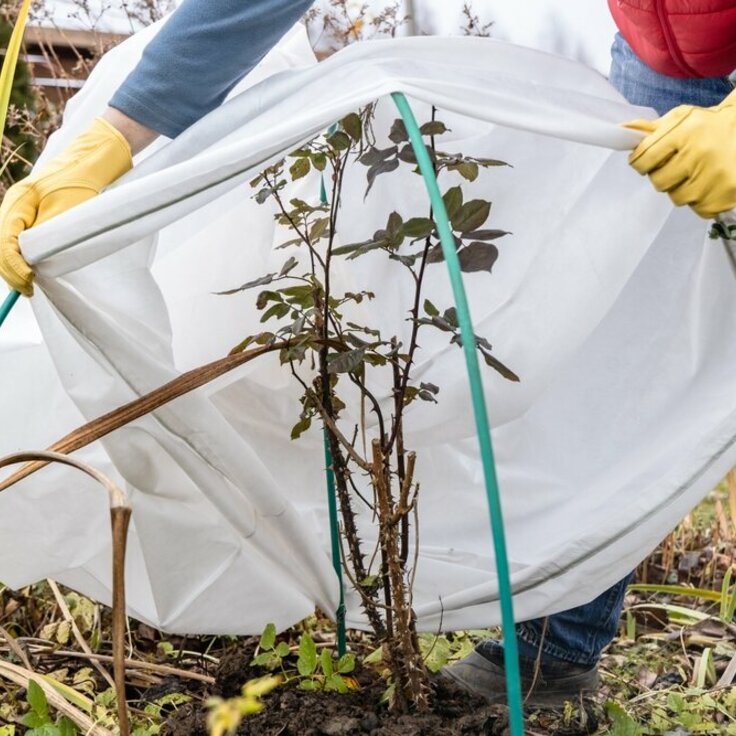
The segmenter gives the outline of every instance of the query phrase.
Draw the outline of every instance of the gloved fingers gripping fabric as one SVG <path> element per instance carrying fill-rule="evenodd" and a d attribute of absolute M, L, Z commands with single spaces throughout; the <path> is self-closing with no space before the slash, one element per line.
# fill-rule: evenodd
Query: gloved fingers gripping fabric
<path fill-rule="evenodd" d="M 676 205 L 689 205 L 701 217 L 709 219 L 736 207 L 736 91 L 719 105 L 709 108 L 687 105 L 679 106 L 657 120 L 637 120 L 624 124 L 628 127 L 648 134 L 632 153 L 629 160 L 632 167 L 642 175 L 648 175 L 657 190 L 667 193 Z"/>
<path fill-rule="evenodd" d="M 34 212 L 38 205 L 30 201 L 34 193 L 33 190 L 25 188 L 22 182 L 15 185 L 9 189 L 0 207 L 0 274 L 10 288 L 15 290 L 26 296 L 31 296 L 33 292 L 33 272 L 21 255 L 18 241 L 18 237 L 21 232 L 33 224 L 33 219 L 28 220 L 27 215 Z"/>
<path fill-rule="evenodd" d="M 105 120 L 97 118 L 87 131 L 78 137 L 55 159 L 9 189 L 0 207 L 0 275 L 10 287 L 29 297 L 33 292 L 33 271 L 21 255 L 18 236 L 25 230 L 42 223 L 78 205 L 96 195 L 106 186 L 127 172 L 133 166 L 130 146 L 122 134 Z"/>

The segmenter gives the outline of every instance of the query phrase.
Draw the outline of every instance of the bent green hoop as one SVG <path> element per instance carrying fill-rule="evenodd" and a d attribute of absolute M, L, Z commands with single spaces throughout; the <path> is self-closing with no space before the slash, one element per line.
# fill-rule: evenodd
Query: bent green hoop
<path fill-rule="evenodd" d="M 447 265 L 456 307 L 469 380 L 475 421 L 483 468 L 497 571 L 504 636 L 504 657 L 511 736 L 524 736 L 524 724 L 516 632 L 502 512 L 488 419 L 475 343 L 475 336 L 451 226 L 429 153 L 410 105 L 403 93 L 394 93 L 392 97 L 402 117 L 429 195 L 445 261 Z"/>

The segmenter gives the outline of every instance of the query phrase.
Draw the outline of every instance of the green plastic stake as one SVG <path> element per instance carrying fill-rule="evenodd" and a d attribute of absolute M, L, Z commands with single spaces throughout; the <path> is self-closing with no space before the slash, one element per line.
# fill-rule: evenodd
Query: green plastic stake
<path fill-rule="evenodd" d="M 524 736 L 524 719 L 522 703 L 517 641 L 504 528 L 489 425 L 476 349 L 474 332 L 452 230 L 431 159 L 412 110 L 404 94 L 395 92 L 392 97 L 402 117 L 429 195 L 445 261 L 447 265 L 455 301 L 463 347 L 469 378 L 475 420 L 484 474 L 499 585 L 502 620 L 504 632 L 504 658 L 511 736 Z"/>
<path fill-rule="evenodd" d="M 8 295 L 0 307 L 0 327 L 2 325 L 16 303 L 20 296 L 20 292 L 12 290 Z"/>
<path fill-rule="evenodd" d="M 336 615 L 338 655 L 342 657 L 346 652 L 346 612 L 344 596 L 344 586 L 339 536 L 339 527 L 337 509 L 337 499 L 332 457 L 326 427 L 323 431 L 324 450 L 331 539 L 331 546 L 333 567 L 338 578 L 340 593 L 340 600 Z M 320 184 L 320 200 L 323 205 L 328 204 L 328 197 L 323 175 Z M 329 133 L 333 133 L 337 126 L 333 125 L 329 128 Z"/>
<path fill-rule="evenodd" d="M 338 655 L 342 657 L 346 652 L 346 624 L 345 620 L 346 614 L 340 545 L 335 482 L 333 468 L 333 463 L 326 428 L 323 432 L 328 498 L 328 503 L 331 537 L 331 549 L 333 566 L 338 577 L 340 593 L 340 601 L 336 613 Z"/>

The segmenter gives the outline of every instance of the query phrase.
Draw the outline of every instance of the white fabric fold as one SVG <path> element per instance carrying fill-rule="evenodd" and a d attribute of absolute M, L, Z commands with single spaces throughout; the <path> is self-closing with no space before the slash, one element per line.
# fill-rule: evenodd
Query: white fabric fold
<path fill-rule="evenodd" d="M 498 241 L 500 255 L 492 273 L 465 277 L 476 329 L 522 380 L 515 385 L 488 371 L 483 375 L 494 435 L 518 619 L 526 619 L 586 602 L 627 573 L 735 462 L 736 413 L 730 400 L 736 390 L 736 287 L 722 248 L 704 239 L 704 224 L 688 211 L 676 211 L 627 166 L 625 153 L 639 138 L 619 123 L 653 113 L 627 105 L 600 74 L 570 59 L 489 39 L 401 39 L 356 45 L 316 65 L 300 30 L 295 30 L 226 103 L 175 141 L 155 150 L 111 190 L 23 236 L 23 250 L 38 272 L 39 295 L 13 315 L 0 335 L 0 365 L 3 371 L 1 451 L 43 446 L 80 424 L 168 381 L 184 370 L 217 358 L 260 326 L 251 291 L 226 298 L 213 294 L 269 272 L 285 258 L 269 206 L 256 205 L 247 182 L 258 170 L 318 134 L 340 117 L 378 98 L 377 129 L 384 134 L 397 114 L 387 95 L 404 91 L 423 120 L 433 103 L 452 131 L 442 149 L 501 159 L 514 166 L 485 171 L 466 195 L 493 200 L 493 225 L 513 233 Z M 274 355 L 255 362 L 117 432 L 81 455 L 125 485 L 135 506 L 128 571 L 130 614 L 172 632 L 257 633 L 269 620 L 286 627 L 318 605 L 329 613 L 337 604 L 337 581 L 331 568 L 321 437 L 316 428 L 294 443 L 288 435 L 299 414 L 299 391 Z M 417 451 L 421 487 L 419 551 L 415 600 L 422 628 L 480 627 L 499 622 L 498 595 L 486 504 L 462 356 L 443 334 L 422 335 L 416 377 L 440 385 L 439 405 L 413 405 L 407 415 L 407 445 Z M 102 494 L 68 470 L 54 467 L 0 495 L 0 579 L 18 587 L 48 574 L 104 601 L 109 600 L 109 537 Z M 408 217 L 427 213 L 422 181 L 407 169 L 384 177 L 365 200 L 365 167 L 354 165 L 347 178 L 338 227 L 342 243 L 368 238 L 393 209 Z M 357 317 L 389 334 L 405 334 L 410 291 L 400 267 L 378 254 L 337 264 L 337 289 L 374 288 L 379 297 L 356 310 Z M 45 155 L 50 155 L 98 114 L 155 29 L 149 29 L 108 54 L 68 110 L 64 125 Z M 442 308 L 452 304 L 444 266 L 430 268 L 425 295 Z M 319 180 L 310 177 L 288 188 L 286 196 L 317 197 Z M 349 624 L 363 626 L 356 599 L 349 597 Z M 367 544 L 375 536 L 365 513 L 360 522 Z M 390 407 L 389 385 L 376 387 L 380 402 Z M 443 187 L 461 181 L 443 175 Z"/>

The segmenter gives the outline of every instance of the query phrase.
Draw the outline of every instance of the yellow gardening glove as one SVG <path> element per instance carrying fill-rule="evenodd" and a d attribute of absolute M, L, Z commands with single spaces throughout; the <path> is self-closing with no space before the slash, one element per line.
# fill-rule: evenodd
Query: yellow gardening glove
<path fill-rule="evenodd" d="M 648 134 L 632 153 L 628 162 L 641 174 L 648 175 L 656 189 L 667 193 L 676 205 L 690 205 L 701 217 L 709 219 L 736 207 L 736 90 L 717 106 L 708 108 L 684 105 L 675 108 L 657 120 L 635 120 L 624 125 Z"/>
<path fill-rule="evenodd" d="M 58 156 L 23 180 L 12 186 L 7 192 L 0 207 L 0 275 L 10 287 L 29 297 L 33 292 L 33 272 L 20 253 L 18 238 L 23 231 L 50 219 L 98 194 L 103 188 L 120 177 L 132 167 L 131 149 L 124 136 L 104 119 L 97 118 L 86 132 L 79 136 Z"/>

